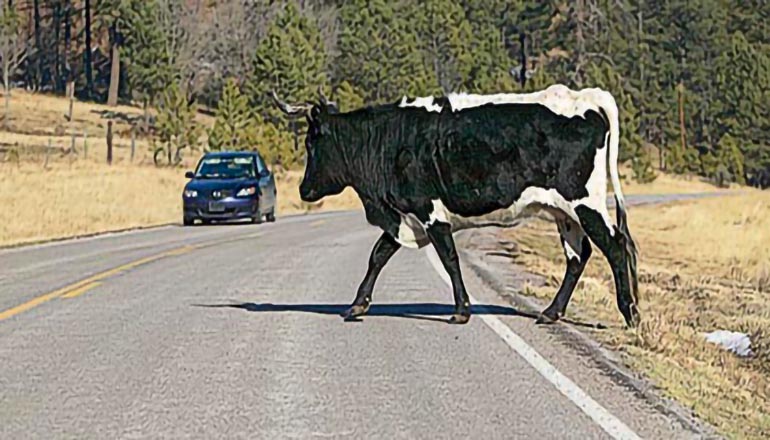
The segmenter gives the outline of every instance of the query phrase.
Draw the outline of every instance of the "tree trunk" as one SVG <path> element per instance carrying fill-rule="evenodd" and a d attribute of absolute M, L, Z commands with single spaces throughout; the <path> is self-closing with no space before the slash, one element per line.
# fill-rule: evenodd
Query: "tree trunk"
<path fill-rule="evenodd" d="M 526 83 L 526 67 L 527 62 L 526 51 L 526 35 L 524 32 L 520 32 L 519 36 L 520 46 L 520 52 L 521 56 L 520 58 L 521 66 L 520 77 L 521 89 L 524 90 Z"/>
<path fill-rule="evenodd" d="M 63 91 L 64 87 L 62 79 L 62 73 L 60 55 L 59 49 L 60 45 L 61 25 L 61 6 L 57 3 L 54 8 L 53 24 L 55 37 L 53 51 L 54 49 L 54 62 L 52 67 L 51 65 L 51 76 L 55 92 L 60 93 Z"/>
<path fill-rule="evenodd" d="M 34 22 L 35 50 L 36 48 L 36 62 L 34 78 L 36 88 L 39 88 L 41 84 L 41 76 L 45 62 L 44 57 L 45 52 L 43 50 L 41 40 L 41 20 L 39 4 L 39 0 L 34 0 L 33 4 Z"/>
<path fill-rule="evenodd" d="M 143 134 L 146 136 L 150 135 L 149 134 L 149 121 L 150 117 L 149 110 L 149 102 L 147 98 L 143 102 L 144 121 L 143 124 Z"/>
<path fill-rule="evenodd" d="M 64 70 L 64 76 L 63 78 L 66 85 L 72 80 L 72 70 L 70 64 L 71 38 L 72 18 L 71 20 L 72 8 L 71 0 L 66 0 L 64 8 L 64 24 L 65 28 L 64 31 L 65 47 L 63 55 L 62 65 Z"/>
<path fill-rule="evenodd" d="M 577 45 L 576 52 L 575 75 L 575 82 L 578 87 L 582 86 L 582 82 L 583 76 L 582 72 L 585 47 L 585 39 L 583 33 L 583 29 L 585 2 L 584 0 L 577 0 L 575 7 L 576 7 L 576 30 L 575 36 Z"/>
<path fill-rule="evenodd" d="M 86 47 L 84 53 L 85 60 L 84 62 L 85 66 L 86 86 L 86 98 L 90 100 L 93 96 L 93 76 L 92 69 L 91 24 L 91 15 L 90 0 L 85 0 L 84 15 L 85 13 L 85 45 Z"/>
<path fill-rule="evenodd" d="M 107 106 L 116 106 L 118 101 L 120 62 L 118 38 L 117 24 L 113 24 L 110 31 L 111 37 L 111 70 Z"/>
<path fill-rule="evenodd" d="M 680 82 L 677 87 L 678 95 L 678 101 L 680 125 L 681 144 L 682 154 L 686 153 L 686 137 L 685 130 L 684 107 L 684 86 L 682 82 Z"/>
<path fill-rule="evenodd" d="M 8 58 L 8 54 L 9 50 L 6 45 L 8 45 L 7 40 L 4 42 L 5 48 L 3 59 L 3 81 L 5 96 L 5 115 L 3 123 L 5 129 L 8 130 L 9 126 L 10 112 L 10 92 L 9 75 L 10 67 Z"/>

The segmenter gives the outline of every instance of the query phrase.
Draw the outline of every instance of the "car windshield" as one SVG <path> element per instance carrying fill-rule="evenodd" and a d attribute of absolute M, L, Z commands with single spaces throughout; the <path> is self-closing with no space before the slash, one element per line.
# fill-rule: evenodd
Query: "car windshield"
<path fill-rule="evenodd" d="M 255 177 L 255 169 L 253 159 L 249 156 L 236 156 L 232 157 L 215 157 L 205 158 L 202 160 L 196 173 L 196 178 L 205 178 L 228 179 Z"/>

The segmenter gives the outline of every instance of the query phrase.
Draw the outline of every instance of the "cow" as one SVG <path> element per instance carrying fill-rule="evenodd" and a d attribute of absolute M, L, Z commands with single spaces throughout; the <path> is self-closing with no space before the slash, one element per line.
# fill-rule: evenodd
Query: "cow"
<path fill-rule="evenodd" d="M 314 202 L 352 187 L 362 202 L 368 223 L 383 229 L 371 252 L 367 271 L 351 306 L 342 314 L 347 320 L 366 314 L 372 301 L 372 293 L 378 274 L 400 247 L 419 248 L 432 244 L 451 280 L 455 307 L 449 323 L 464 324 L 470 320 L 470 306 L 452 233 L 463 229 L 488 225 L 509 226 L 542 210 L 551 214 L 557 225 L 566 260 L 566 270 L 562 284 L 550 305 L 539 314 L 538 323 L 551 323 L 561 319 L 592 251 L 592 243 L 600 249 L 611 267 L 615 283 L 617 305 L 629 328 L 639 325 L 636 247 L 629 231 L 626 208 L 618 174 L 619 125 L 617 104 L 610 93 L 597 88 L 574 90 L 562 85 L 555 85 L 537 92 L 518 94 L 452 94 L 442 97 L 402 98 L 399 102 L 367 107 L 343 113 L 320 92 L 319 102 L 289 105 L 272 92 L 273 101 L 285 114 L 307 119 L 306 166 L 299 190 L 302 201 Z M 612 221 L 606 202 L 608 166 L 616 204 L 616 224 Z"/>

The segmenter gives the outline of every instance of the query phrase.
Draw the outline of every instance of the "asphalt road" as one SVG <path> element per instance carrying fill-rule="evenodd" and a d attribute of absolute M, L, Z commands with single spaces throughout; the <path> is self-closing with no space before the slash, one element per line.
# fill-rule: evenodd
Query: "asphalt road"
<path fill-rule="evenodd" d="M 474 298 L 474 316 L 466 327 L 445 324 L 453 308 L 450 290 L 424 251 L 400 250 L 381 274 L 370 315 L 359 322 L 344 322 L 337 314 L 347 306 L 365 272 L 368 254 L 379 232 L 365 222 L 362 212 L 281 218 L 274 224 L 162 228 L 0 251 L 0 439 L 109 438 L 406 438 L 410 439 L 443 437 L 528 439 L 693 438 L 692 434 L 606 375 L 581 353 L 515 310 L 466 269 L 466 283 Z"/>

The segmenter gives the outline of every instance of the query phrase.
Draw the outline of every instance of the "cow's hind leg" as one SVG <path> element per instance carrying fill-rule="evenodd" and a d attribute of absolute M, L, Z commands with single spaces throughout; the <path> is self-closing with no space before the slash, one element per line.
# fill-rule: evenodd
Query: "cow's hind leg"
<path fill-rule="evenodd" d="M 439 257 L 445 270 L 449 275 L 453 289 L 455 305 L 455 312 L 449 322 L 455 324 L 463 324 L 468 322 L 470 318 L 470 304 L 469 299 L 461 274 L 459 260 L 452 235 L 451 227 L 449 224 L 441 222 L 435 222 L 427 227 L 427 234 Z"/>
<path fill-rule="evenodd" d="M 607 225 L 611 224 L 608 213 L 604 210 L 599 211 L 582 205 L 575 208 L 581 224 L 585 232 L 606 257 L 611 267 L 615 282 L 617 301 L 618 307 L 629 327 L 637 327 L 640 318 L 636 302 L 636 295 L 632 288 L 632 272 L 635 268 L 629 254 L 626 236 L 614 225 L 611 231 Z"/>
<path fill-rule="evenodd" d="M 355 300 L 349 309 L 341 314 L 347 319 L 363 315 L 368 311 L 371 304 L 371 298 L 374 286 L 377 278 L 382 269 L 400 247 L 400 245 L 389 233 L 383 233 L 376 242 L 372 250 L 369 261 L 368 268 L 366 275 L 359 287 Z"/>
<path fill-rule="evenodd" d="M 552 323 L 563 317 L 572 294 L 576 286 L 588 260 L 592 253 L 592 247 L 581 226 L 569 217 L 557 217 L 557 223 L 560 234 L 561 243 L 564 250 L 567 265 L 563 281 L 555 297 L 549 307 L 540 314 L 537 323 Z"/>

